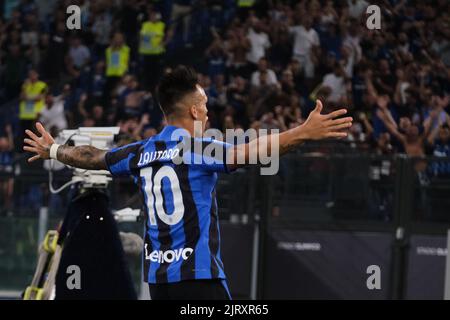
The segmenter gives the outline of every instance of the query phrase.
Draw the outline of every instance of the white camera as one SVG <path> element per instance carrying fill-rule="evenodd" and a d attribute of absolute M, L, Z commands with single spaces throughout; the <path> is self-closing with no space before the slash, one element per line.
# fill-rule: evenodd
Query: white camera
<path fill-rule="evenodd" d="M 73 140 L 75 146 L 90 145 L 103 150 L 110 150 L 113 146 L 114 136 L 118 134 L 120 129 L 119 127 L 81 127 L 74 130 L 63 130 L 56 139 L 56 143 L 64 144 L 70 140 Z M 72 178 L 71 184 L 78 182 L 80 182 L 84 188 L 106 188 L 108 184 L 112 179 L 109 172 L 105 170 L 89 170 L 74 168 L 74 175 Z"/>

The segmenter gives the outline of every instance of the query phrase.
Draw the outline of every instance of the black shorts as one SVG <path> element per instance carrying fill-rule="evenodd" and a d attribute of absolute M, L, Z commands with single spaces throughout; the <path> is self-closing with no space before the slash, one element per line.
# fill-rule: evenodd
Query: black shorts
<path fill-rule="evenodd" d="M 231 296 L 227 287 L 226 280 L 220 279 L 200 279 L 196 280 L 187 280 L 173 283 L 153 284 L 149 284 L 150 295 L 152 300 L 231 300 Z"/>

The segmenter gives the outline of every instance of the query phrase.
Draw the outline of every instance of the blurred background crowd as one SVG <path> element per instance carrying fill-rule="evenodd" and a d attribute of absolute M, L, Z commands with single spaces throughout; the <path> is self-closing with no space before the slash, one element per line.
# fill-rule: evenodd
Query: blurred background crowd
<path fill-rule="evenodd" d="M 195 0 L 91 0 L 0 0 L 0 166 L 3 171 L 11 170 L 15 159 L 22 156 L 23 131 L 39 119 L 55 136 L 60 130 L 82 126 L 120 126 L 119 145 L 150 137 L 158 132 L 165 123 L 154 94 L 159 77 L 177 64 L 192 64 L 199 73 L 200 81 L 208 96 L 209 126 L 223 130 L 234 128 L 276 128 L 282 131 L 303 123 L 319 97 L 324 103 L 325 113 L 346 106 L 355 120 L 346 144 L 360 152 L 380 154 L 405 153 L 411 156 L 431 155 L 448 157 L 450 153 L 450 2 L 446 0 L 421 1 L 409 0 L 382 0 L 369 2 L 381 7 L 381 30 L 369 30 L 366 25 L 368 0 L 303 0 L 299 1 L 265 0 L 231 0 L 217 1 Z M 68 30 L 66 8 L 74 3 L 81 8 L 81 30 Z M 5 193 L 11 188 L 2 184 Z"/>
<path fill-rule="evenodd" d="M 88 126 L 120 126 L 117 143 L 121 145 L 154 136 L 165 124 L 155 93 L 159 77 L 179 64 L 192 65 L 198 72 L 200 81 L 208 96 L 209 126 L 220 130 L 258 128 L 286 130 L 304 122 L 318 99 L 323 101 L 325 114 L 345 106 L 355 121 L 347 139 L 307 143 L 280 160 L 277 176 L 261 176 L 256 168 L 241 168 L 234 175 L 221 175 L 217 184 L 219 217 L 235 225 L 220 224 L 225 233 L 223 254 L 240 261 L 239 266 L 230 262 L 231 289 L 247 286 L 245 276 L 257 274 L 250 270 L 250 257 L 258 257 L 264 280 L 256 286 L 265 298 L 372 298 L 376 297 L 443 298 L 445 255 L 430 254 L 432 248 L 445 251 L 450 220 L 450 106 L 450 0 L 39 0 L 0 0 L 0 299 L 5 288 L 23 289 L 31 280 L 35 265 L 36 249 L 46 229 L 57 225 L 73 199 L 73 187 L 54 195 L 49 190 L 49 175 L 53 172 L 52 187 L 59 190 L 72 178 L 72 170 L 56 163 L 51 172 L 48 161 L 25 162 L 30 155 L 22 151 L 24 131 L 38 120 L 55 136 L 62 130 Z M 131 179 L 116 179 L 108 186 L 112 209 L 142 207 L 140 195 Z M 389 273 L 382 290 L 365 290 L 365 267 L 373 263 L 374 256 Z M 323 243 L 319 260 L 311 260 L 309 253 L 297 249 L 292 254 L 278 243 L 305 243 Z M 378 5 L 381 15 L 381 29 L 370 30 L 366 25 L 368 5 Z M 69 30 L 66 23 L 70 15 L 66 11 L 71 4 L 81 9 L 81 30 Z M 127 223 L 124 230 L 140 233 L 143 220 L 133 226 Z M 294 287 L 291 283 L 307 283 L 312 285 Z M 140 284 L 140 266 L 135 273 Z"/>

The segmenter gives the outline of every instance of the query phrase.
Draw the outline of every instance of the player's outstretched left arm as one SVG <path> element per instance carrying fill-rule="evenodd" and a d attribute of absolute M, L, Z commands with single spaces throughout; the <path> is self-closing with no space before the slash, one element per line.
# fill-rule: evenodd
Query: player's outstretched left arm
<path fill-rule="evenodd" d="M 273 143 L 278 143 L 278 154 L 282 155 L 297 146 L 308 140 L 318 140 L 330 138 L 343 138 L 347 136 L 347 130 L 351 127 L 353 119 L 350 117 L 339 118 L 347 113 L 347 109 L 342 109 L 326 114 L 321 114 L 323 107 L 321 100 L 317 100 L 315 109 L 310 114 L 306 121 L 301 125 L 279 134 L 273 134 L 257 138 L 246 144 L 239 145 L 232 149 L 231 159 L 233 159 L 232 163 L 227 165 L 231 168 L 240 166 L 238 159 L 243 155 L 245 159 L 245 163 L 249 163 L 248 159 L 254 159 L 258 157 L 258 151 L 261 147 L 267 149 L 267 155 L 271 156 L 272 146 Z"/>
<path fill-rule="evenodd" d="M 105 155 L 107 151 L 96 148 L 92 146 L 72 146 L 62 145 L 58 147 L 56 156 L 58 161 L 77 168 L 91 170 L 107 170 L 107 166 L 105 160 Z M 36 127 L 41 136 L 38 136 L 30 130 L 25 131 L 29 138 L 24 139 L 25 144 L 23 148 L 26 151 L 34 153 L 35 155 L 28 159 L 28 162 L 32 162 L 39 159 L 50 159 L 50 149 L 53 144 L 55 144 L 54 138 L 46 131 L 42 124 L 37 122 Z"/>

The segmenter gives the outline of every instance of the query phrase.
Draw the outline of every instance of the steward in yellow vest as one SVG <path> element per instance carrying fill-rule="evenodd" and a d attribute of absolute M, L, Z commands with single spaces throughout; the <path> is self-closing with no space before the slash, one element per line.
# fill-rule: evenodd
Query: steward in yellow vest
<path fill-rule="evenodd" d="M 165 51 L 164 43 L 165 33 L 165 23 L 161 21 L 156 17 L 157 13 L 151 11 L 150 16 L 150 20 L 143 23 L 140 32 L 140 40 L 139 53 L 142 55 L 162 55 Z"/>
<path fill-rule="evenodd" d="M 44 98 L 48 88 L 46 83 L 39 80 L 39 74 L 34 70 L 30 70 L 28 78 L 22 86 L 22 90 L 19 108 L 19 120 L 36 120 L 39 114 L 44 108 Z"/>
<path fill-rule="evenodd" d="M 105 53 L 106 63 L 106 81 L 103 94 L 103 103 L 105 107 L 109 107 L 110 103 L 110 99 L 112 95 L 115 88 L 122 78 L 128 72 L 130 57 L 130 49 L 125 43 L 124 35 L 120 32 L 116 32 L 113 37 L 110 46 L 106 49 Z"/>
<path fill-rule="evenodd" d="M 124 42 L 124 36 L 120 33 L 116 33 L 113 38 L 111 45 L 106 49 L 106 77 L 121 77 L 125 75 L 128 70 L 129 65 L 130 53 L 130 49 Z"/>
<path fill-rule="evenodd" d="M 248 7 L 246 8 L 251 7 L 255 4 L 255 0 L 238 0 L 238 7 L 242 8 L 246 7 Z"/>
<path fill-rule="evenodd" d="M 150 9 L 148 12 L 148 20 L 142 24 L 140 32 L 139 53 L 141 57 L 140 79 L 143 85 L 144 90 L 148 90 L 153 91 L 157 84 L 162 73 L 164 53 L 165 53 L 165 47 L 171 37 L 172 31 L 170 30 L 166 32 L 166 27 L 165 23 L 161 21 L 161 18 L 159 13 Z"/>

